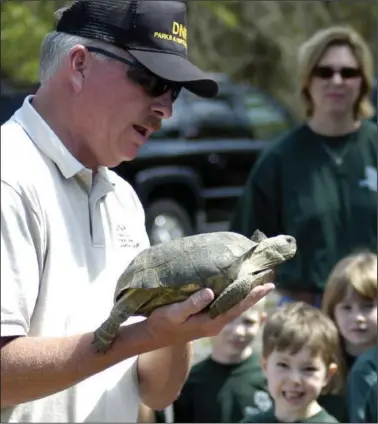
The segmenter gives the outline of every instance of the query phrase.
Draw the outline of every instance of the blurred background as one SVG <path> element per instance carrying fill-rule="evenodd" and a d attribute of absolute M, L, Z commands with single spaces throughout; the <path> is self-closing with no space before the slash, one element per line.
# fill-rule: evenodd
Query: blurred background
<path fill-rule="evenodd" d="M 356 2 L 344 1 L 215 1 L 192 1 L 188 0 L 189 20 L 189 53 L 193 61 L 199 66 L 212 72 L 226 73 L 231 80 L 248 82 L 270 93 L 283 102 L 296 115 L 301 115 L 297 102 L 293 97 L 296 87 L 295 75 L 296 69 L 296 55 L 298 46 L 318 29 L 338 23 L 351 25 L 364 36 L 373 51 L 375 61 L 377 65 L 377 48 L 376 50 L 378 7 L 377 2 L 361 0 Z M 28 84 L 37 82 L 39 46 L 44 34 L 53 28 L 53 12 L 71 1 L 55 0 L 6 0 L 1 2 L 1 75 L 19 84 Z"/>
<path fill-rule="evenodd" d="M 257 157 L 268 144 L 290 129 L 304 117 L 297 93 L 297 70 L 296 59 L 298 47 L 318 29 L 337 24 L 351 25 L 366 39 L 374 56 L 375 70 L 378 70 L 377 39 L 378 3 L 374 1 L 218 1 L 188 1 L 189 30 L 188 35 L 189 55 L 193 62 L 216 77 L 220 85 L 219 95 L 211 100 L 197 98 L 184 90 L 174 106 L 173 115 L 142 149 L 134 161 L 120 165 L 114 170 L 134 186 L 145 208 L 147 229 L 152 244 L 200 232 L 226 229 L 236 202 Z M 33 92 L 38 86 L 38 66 L 40 45 L 44 35 L 54 27 L 53 11 L 71 2 L 59 0 L 6 0 L 1 2 L 1 79 L 0 120 L 2 124 L 20 106 L 25 96 Z M 374 106 L 378 103 L 374 94 Z"/>

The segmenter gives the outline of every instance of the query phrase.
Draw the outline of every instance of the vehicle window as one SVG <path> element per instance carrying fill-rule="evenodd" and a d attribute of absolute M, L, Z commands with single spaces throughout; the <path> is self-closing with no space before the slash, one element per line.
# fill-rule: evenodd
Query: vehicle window
<path fill-rule="evenodd" d="M 291 125 L 290 120 L 282 110 L 261 93 L 254 92 L 252 93 L 246 93 L 243 97 L 243 103 L 246 110 L 248 124 L 251 133 L 255 139 L 270 140 L 276 137 L 289 129 Z"/>
<path fill-rule="evenodd" d="M 212 99 L 196 98 L 188 98 L 188 112 L 195 127 L 196 131 L 192 133 L 192 138 L 211 139 L 228 138 L 244 138 L 249 136 L 248 129 L 238 115 L 231 104 L 226 97 L 218 96 Z"/>

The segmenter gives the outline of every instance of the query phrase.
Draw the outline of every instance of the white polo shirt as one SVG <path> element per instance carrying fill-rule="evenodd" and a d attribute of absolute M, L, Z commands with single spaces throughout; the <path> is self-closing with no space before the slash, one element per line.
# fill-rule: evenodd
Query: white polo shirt
<path fill-rule="evenodd" d="M 113 305 L 113 297 L 117 279 L 137 253 L 150 245 L 144 224 L 144 211 L 136 194 L 129 184 L 106 168 L 101 168 L 92 180 L 92 173 L 73 157 L 31 105 L 29 96 L 12 118 L 1 127 L 1 336 L 25 335 L 39 337 L 61 337 L 93 331 L 108 317 Z M 135 422 L 137 418 L 139 399 L 135 356 L 118 364 L 66 390 L 36 401 L 1 410 L 1 422 Z M 127 321 L 128 325 L 141 319 L 135 318 Z"/>

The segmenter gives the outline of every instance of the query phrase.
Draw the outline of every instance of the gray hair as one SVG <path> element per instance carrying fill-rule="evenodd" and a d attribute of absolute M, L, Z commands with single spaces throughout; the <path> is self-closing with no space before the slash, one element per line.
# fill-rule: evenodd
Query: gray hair
<path fill-rule="evenodd" d="M 42 85 L 50 78 L 51 78 L 61 65 L 73 47 L 79 44 L 89 47 L 94 47 L 103 48 L 115 54 L 122 54 L 123 50 L 109 43 L 74 35 L 54 31 L 47 34 L 42 42 L 39 72 L 39 76 L 40 84 Z M 101 60 L 108 60 L 105 56 L 95 54 Z"/>

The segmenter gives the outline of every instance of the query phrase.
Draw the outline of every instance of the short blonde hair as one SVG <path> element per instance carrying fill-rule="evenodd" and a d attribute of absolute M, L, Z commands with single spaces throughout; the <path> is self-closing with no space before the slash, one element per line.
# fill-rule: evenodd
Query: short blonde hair
<path fill-rule="evenodd" d="M 346 295 L 348 290 L 352 289 L 361 297 L 368 300 L 377 300 L 377 254 L 366 251 L 361 251 L 349 255 L 340 260 L 334 267 L 330 274 L 327 282 L 325 288 L 322 301 L 322 311 L 334 321 L 334 313 L 336 305 L 340 303 Z"/>
<path fill-rule="evenodd" d="M 311 117 L 314 111 L 314 106 L 309 91 L 309 87 L 313 71 L 315 67 L 321 59 L 327 49 L 332 46 L 348 46 L 354 55 L 361 69 L 362 75 L 362 82 L 360 94 L 356 102 L 354 111 L 355 119 L 370 119 L 374 114 L 374 109 L 370 97 L 372 91 L 374 70 L 372 54 L 367 44 L 361 36 L 353 28 L 346 26 L 333 26 L 317 32 L 300 47 L 298 55 L 298 62 L 300 82 L 300 96 L 304 103 L 306 110 L 306 116 Z"/>

